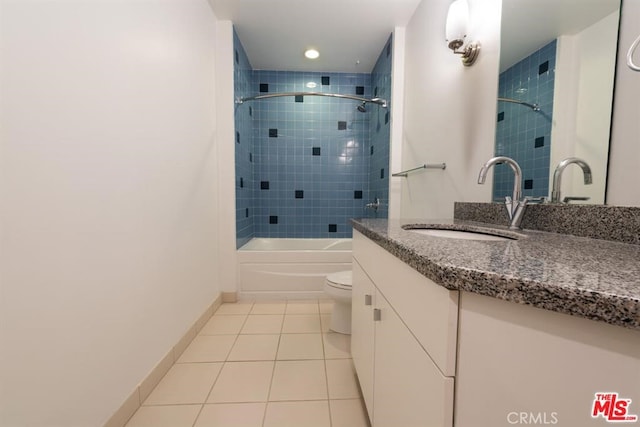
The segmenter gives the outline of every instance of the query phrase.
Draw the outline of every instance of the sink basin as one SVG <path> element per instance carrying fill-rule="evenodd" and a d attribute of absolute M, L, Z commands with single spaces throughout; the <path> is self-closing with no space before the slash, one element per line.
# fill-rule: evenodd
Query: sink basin
<path fill-rule="evenodd" d="M 502 236 L 480 233 L 481 232 L 441 229 L 409 229 L 408 231 L 423 235 L 455 239 L 475 240 L 492 241 L 499 241 L 514 240 L 510 238 Z"/>
<path fill-rule="evenodd" d="M 505 230 L 472 226 L 441 224 L 406 224 L 401 227 L 410 232 L 423 235 L 443 238 L 469 240 L 492 241 L 501 241 L 516 240 L 524 236 L 518 233 Z"/>

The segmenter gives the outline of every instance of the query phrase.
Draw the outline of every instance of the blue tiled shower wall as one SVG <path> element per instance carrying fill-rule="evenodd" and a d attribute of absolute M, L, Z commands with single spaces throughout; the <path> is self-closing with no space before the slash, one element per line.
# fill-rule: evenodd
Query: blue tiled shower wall
<path fill-rule="evenodd" d="M 392 35 L 388 40 L 377 61 L 371 75 L 372 97 L 386 99 L 389 105 L 387 109 L 372 107 L 370 119 L 370 145 L 369 190 L 371 200 L 379 198 L 381 202 L 378 212 L 368 209 L 366 216 L 384 218 L 388 217 L 390 148 L 391 90 L 392 56 Z"/>
<path fill-rule="evenodd" d="M 551 138 L 556 52 L 556 40 L 548 44 L 500 74 L 499 81 L 499 97 L 515 99 L 532 104 L 538 104 L 540 111 L 534 111 L 529 107 L 512 103 L 498 102 L 498 110 L 495 155 L 510 157 L 517 161 L 523 172 L 523 195 L 537 197 L 548 196 L 549 188 L 549 178 Z M 514 175 L 509 166 L 501 164 L 495 167 L 493 194 L 494 200 L 512 195 Z"/>
<path fill-rule="evenodd" d="M 326 97 L 302 96 L 264 99 L 236 105 L 235 117 L 236 135 L 236 211 L 238 248 L 253 237 L 307 238 L 352 237 L 351 218 L 376 215 L 386 218 L 388 198 L 389 130 L 389 110 L 374 104 L 367 104 L 367 113 L 358 112 L 358 101 Z M 383 50 L 372 74 L 354 73 L 292 72 L 252 70 L 239 40 L 235 35 L 235 85 L 236 97 L 281 92 L 319 92 L 354 95 L 366 98 L 379 97 L 390 98 L 391 80 L 391 55 L 390 40 Z M 364 208 L 375 196 L 381 199 L 383 207 L 376 212 Z"/>
<path fill-rule="evenodd" d="M 255 183 L 253 169 L 254 164 L 252 143 L 253 127 L 253 109 L 251 105 L 243 105 L 235 104 L 235 147 L 236 227 L 237 247 L 240 247 L 250 240 L 255 234 L 253 215 L 255 206 L 254 201 L 254 193 Z M 234 29 L 234 90 L 236 98 L 249 96 L 254 93 L 252 83 L 252 68 L 244 49 Z"/>

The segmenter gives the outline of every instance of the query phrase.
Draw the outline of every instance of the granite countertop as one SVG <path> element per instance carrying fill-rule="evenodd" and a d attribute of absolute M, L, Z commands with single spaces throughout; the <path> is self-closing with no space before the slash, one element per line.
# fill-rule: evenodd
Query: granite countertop
<path fill-rule="evenodd" d="M 491 229 L 506 236 L 513 232 L 502 226 L 459 220 L 426 221 L 414 220 L 354 219 L 352 223 L 354 228 L 419 272 L 447 289 L 467 291 L 616 325 L 640 331 L 640 246 L 562 234 L 526 230 L 517 232 L 517 240 L 497 241 L 463 240 L 421 235 L 401 228 L 412 224 L 438 224 L 450 229 L 473 230 Z"/>

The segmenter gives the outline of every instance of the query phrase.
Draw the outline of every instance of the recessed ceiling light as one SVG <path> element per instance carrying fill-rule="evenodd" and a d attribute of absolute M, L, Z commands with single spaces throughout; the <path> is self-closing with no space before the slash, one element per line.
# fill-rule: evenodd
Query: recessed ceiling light
<path fill-rule="evenodd" d="M 315 59 L 319 57 L 319 52 L 315 49 L 307 49 L 304 53 L 305 57 L 311 59 Z"/>

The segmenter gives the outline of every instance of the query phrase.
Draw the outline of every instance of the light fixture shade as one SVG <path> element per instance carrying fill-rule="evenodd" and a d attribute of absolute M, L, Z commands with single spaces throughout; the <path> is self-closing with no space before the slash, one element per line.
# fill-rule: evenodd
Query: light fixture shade
<path fill-rule="evenodd" d="M 468 28 L 469 12 L 467 0 L 455 0 L 449 7 L 446 24 L 446 29 L 445 31 L 446 39 L 450 47 L 452 43 L 457 42 L 458 47 L 463 44 L 468 32 Z"/>

